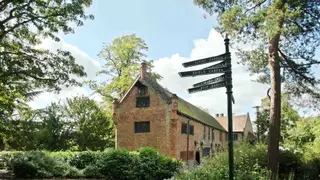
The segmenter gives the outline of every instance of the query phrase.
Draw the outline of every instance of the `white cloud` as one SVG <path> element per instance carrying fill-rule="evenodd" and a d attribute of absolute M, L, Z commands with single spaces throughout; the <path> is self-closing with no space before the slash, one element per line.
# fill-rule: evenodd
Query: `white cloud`
<path fill-rule="evenodd" d="M 48 49 L 52 51 L 59 49 L 70 51 L 75 58 L 76 62 L 84 67 L 86 74 L 87 72 L 87 77 L 81 79 L 77 78 L 79 80 L 92 80 L 97 78 L 96 73 L 102 68 L 99 62 L 93 59 L 87 54 L 76 47 L 63 41 L 62 38 L 60 42 L 56 42 L 49 39 L 45 39 L 39 48 Z M 91 95 L 91 90 L 86 87 L 67 87 L 69 88 L 64 87 L 59 93 L 52 93 L 46 92 L 42 93 L 33 100 L 29 104 L 33 109 L 42 108 L 46 106 L 52 102 L 56 102 L 60 100 L 64 101 L 68 98 L 81 95 L 87 96 Z M 97 100 L 101 98 L 94 96 L 90 97 Z"/>
<path fill-rule="evenodd" d="M 155 69 L 153 69 L 164 77 L 160 82 L 160 83 L 174 93 L 195 105 L 199 105 L 210 110 L 210 114 L 223 113 L 227 113 L 227 102 L 226 89 L 224 88 L 210 90 L 188 95 L 187 89 L 192 87 L 193 84 L 220 75 L 208 75 L 199 77 L 181 78 L 178 74 L 178 72 L 197 69 L 200 69 L 209 65 L 203 65 L 192 68 L 183 68 L 182 63 L 185 62 L 201 58 L 213 56 L 221 54 L 225 52 L 224 40 L 222 36 L 214 30 L 210 31 L 208 39 L 201 39 L 193 41 L 195 46 L 191 53 L 190 57 L 182 57 L 178 54 L 175 54 L 170 57 L 161 58 L 155 62 Z M 233 106 L 233 113 L 240 114 L 250 112 L 252 120 L 254 117 L 252 106 L 259 105 L 262 98 L 266 96 L 268 86 L 253 82 L 253 79 L 246 70 L 244 66 L 237 64 L 238 60 L 235 54 L 235 50 L 231 48 L 232 58 L 233 82 L 233 91 L 236 103 Z"/>

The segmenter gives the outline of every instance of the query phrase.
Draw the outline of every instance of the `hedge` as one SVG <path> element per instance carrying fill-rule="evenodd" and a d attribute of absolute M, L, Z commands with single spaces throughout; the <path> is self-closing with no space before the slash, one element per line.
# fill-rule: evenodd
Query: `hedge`
<path fill-rule="evenodd" d="M 13 172 L 16 178 L 100 178 L 113 180 L 138 179 L 165 179 L 170 178 L 176 174 L 182 166 L 182 162 L 165 156 L 159 153 L 155 149 L 149 148 L 142 148 L 138 151 L 130 151 L 122 149 L 105 152 L 95 152 L 91 151 L 77 152 L 54 152 L 38 151 L 16 152 L 0 152 L 0 169 L 12 169 Z"/>

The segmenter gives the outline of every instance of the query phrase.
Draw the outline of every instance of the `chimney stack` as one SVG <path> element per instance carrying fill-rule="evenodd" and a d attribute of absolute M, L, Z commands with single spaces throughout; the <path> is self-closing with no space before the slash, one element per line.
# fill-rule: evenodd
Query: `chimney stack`
<path fill-rule="evenodd" d="M 178 96 L 176 94 L 172 94 L 172 109 L 173 111 L 177 111 L 178 109 Z"/>
<path fill-rule="evenodd" d="M 114 114 L 115 111 L 117 107 L 118 109 L 119 101 L 117 99 L 114 99 L 112 103 L 112 108 Z"/>
<path fill-rule="evenodd" d="M 146 75 L 147 64 L 144 62 L 142 63 L 141 64 L 141 69 L 140 76 L 141 74 L 141 79 L 144 79 Z"/>
<path fill-rule="evenodd" d="M 216 114 L 216 117 L 219 117 L 219 114 Z"/>
<path fill-rule="evenodd" d="M 224 114 L 222 113 L 219 115 L 222 117 L 224 117 Z"/>

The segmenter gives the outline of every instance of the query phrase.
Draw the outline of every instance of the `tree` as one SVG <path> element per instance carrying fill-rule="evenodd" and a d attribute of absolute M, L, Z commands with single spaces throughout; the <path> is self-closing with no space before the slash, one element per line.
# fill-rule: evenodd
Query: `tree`
<path fill-rule="evenodd" d="M 33 112 L 37 114 L 37 115 L 33 122 L 37 122 L 41 124 L 41 129 L 39 129 L 39 133 L 37 137 L 38 141 L 39 147 L 34 147 L 34 149 L 43 149 L 53 151 L 66 150 L 70 148 L 75 145 L 72 138 L 74 137 L 74 124 L 70 120 L 65 112 L 64 106 L 60 103 L 53 103 L 44 109 Z"/>
<path fill-rule="evenodd" d="M 244 43 L 249 43 L 254 47 L 250 51 L 240 50 L 238 54 L 242 62 L 249 66 L 250 73 L 257 73 L 261 76 L 257 79 L 262 82 L 271 84 L 270 121 L 268 150 L 269 158 L 269 167 L 272 171 L 272 179 L 274 179 L 277 171 L 277 167 L 279 152 L 279 148 L 281 109 L 281 81 L 284 82 L 285 90 L 293 95 L 300 96 L 305 93 L 309 94 L 314 98 L 320 98 L 319 91 L 315 86 L 318 82 L 312 73 L 311 68 L 316 64 L 320 64 L 320 61 L 314 59 L 315 51 L 320 42 L 320 36 L 319 32 L 320 26 L 320 14 L 319 12 L 320 2 L 316 0 L 250 0 L 246 1 L 240 0 L 227 1 L 223 0 L 194 0 L 195 4 L 199 5 L 211 14 L 218 13 L 218 21 L 220 25 L 218 29 L 221 32 L 226 32 L 234 38 Z M 281 76 L 281 68 L 283 73 Z"/>
<path fill-rule="evenodd" d="M 109 114 L 104 110 L 100 107 L 98 105 L 95 101 L 90 99 L 87 97 L 75 97 L 71 99 L 67 99 L 67 104 L 66 102 L 65 109 L 68 117 L 75 125 L 75 136 L 74 138 L 78 147 L 78 150 L 103 150 L 108 147 L 114 147 L 114 126 L 111 120 L 111 114 Z"/>
<path fill-rule="evenodd" d="M 286 94 L 282 94 L 281 101 L 281 122 L 282 122 L 280 127 L 281 131 L 280 138 L 280 142 L 284 142 L 289 136 L 289 131 L 293 128 L 295 127 L 296 123 L 300 118 L 299 114 L 298 113 L 293 107 L 290 102 L 290 97 Z M 267 142 L 267 138 L 266 134 L 270 131 L 269 130 L 268 122 L 270 118 L 269 113 L 270 106 L 270 102 L 269 98 L 263 98 L 261 104 L 261 108 L 262 108 L 261 112 L 260 112 L 256 122 L 259 126 L 259 132 L 258 132 L 261 138 L 262 142 Z"/>
<path fill-rule="evenodd" d="M 79 26 L 83 25 L 83 20 L 89 19 L 93 19 L 93 15 L 85 15 L 84 9 L 91 5 L 91 0 L 74 0 L 70 1 L 54 0 L 2 0 L 0 3 L 0 95 L 0 118 L 3 119 L 11 115 L 15 109 L 23 106 L 25 101 L 43 91 L 59 91 L 62 85 L 66 86 L 79 85 L 75 77 L 77 76 L 81 77 L 86 75 L 84 68 L 76 63 L 74 58 L 69 51 L 59 50 L 55 52 L 40 48 L 41 39 L 50 38 L 55 41 L 59 41 L 57 34 L 58 32 L 73 33 L 72 22 Z"/>
<path fill-rule="evenodd" d="M 145 52 L 148 48 L 143 39 L 139 38 L 134 34 L 130 35 L 127 35 L 117 38 L 112 41 L 112 44 L 104 45 L 103 49 L 99 52 L 99 57 L 106 62 L 102 70 L 98 73 L 99 75 L 103 74 L 108 76 L 109 80 L 107 83 L 103 83 L 101 87 L 94 83 L 91 83 L 91 87 L 104 96 L 107 102 L 111 102 L 114 98 L 118 98 L 122 97 L 134 80 L 134 79 L 139 73 L 140 64 L 143 62 L 147 63 L 147 67 L 150 72 L 153 67 L 153 60 L 148 61 L 144 58 L 146 57 Z M 160 79 L 162 77 L 156 73 L 150 73 L 152 77 L 156 80 Z"/>

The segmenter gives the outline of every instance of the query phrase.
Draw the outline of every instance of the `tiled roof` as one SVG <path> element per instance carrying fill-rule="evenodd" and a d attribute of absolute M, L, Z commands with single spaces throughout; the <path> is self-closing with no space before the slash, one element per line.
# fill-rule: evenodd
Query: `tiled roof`
<path fill-rule="evenodd" d="M 233 131 L 236 132 L 243 132 L 245 127 L 248 116 L 248 114 L 244 114 L 246 115 L 241 115 L 233 116 Z M 217 120 L 223 127 L 227 132 L 228 128 L 228 120 L 227 116 L 218 116 L 220 117 L 215 117 Z"/>
<path fill-rule="evenodd" d="M 180 98 L 178 100 L 178 111 L 183 114 L 191 117 L 203 123 L 220 130 L 225 130 L 217 121 L 215 118 L 206 112 L 193 105 L 186 101 Z"/>
<path fill-rule="evenodd" d="M 186 115 L 192 118 L 210 126 L 220 130 L 225 130 L 217 121 L 214 117 L 195 106 L 184 100 L 179 97 L 178 98 L 178 112 L 184 115 Z M 157 91 L 160 95 L 168 104 L 171 103 L 173 93 L 172 93 L 163 87 L 154 80 L 152 79 L 150 75 L 147 74 L 145 78 L 143 79 L 139 79 L 139 82 Z"/>

